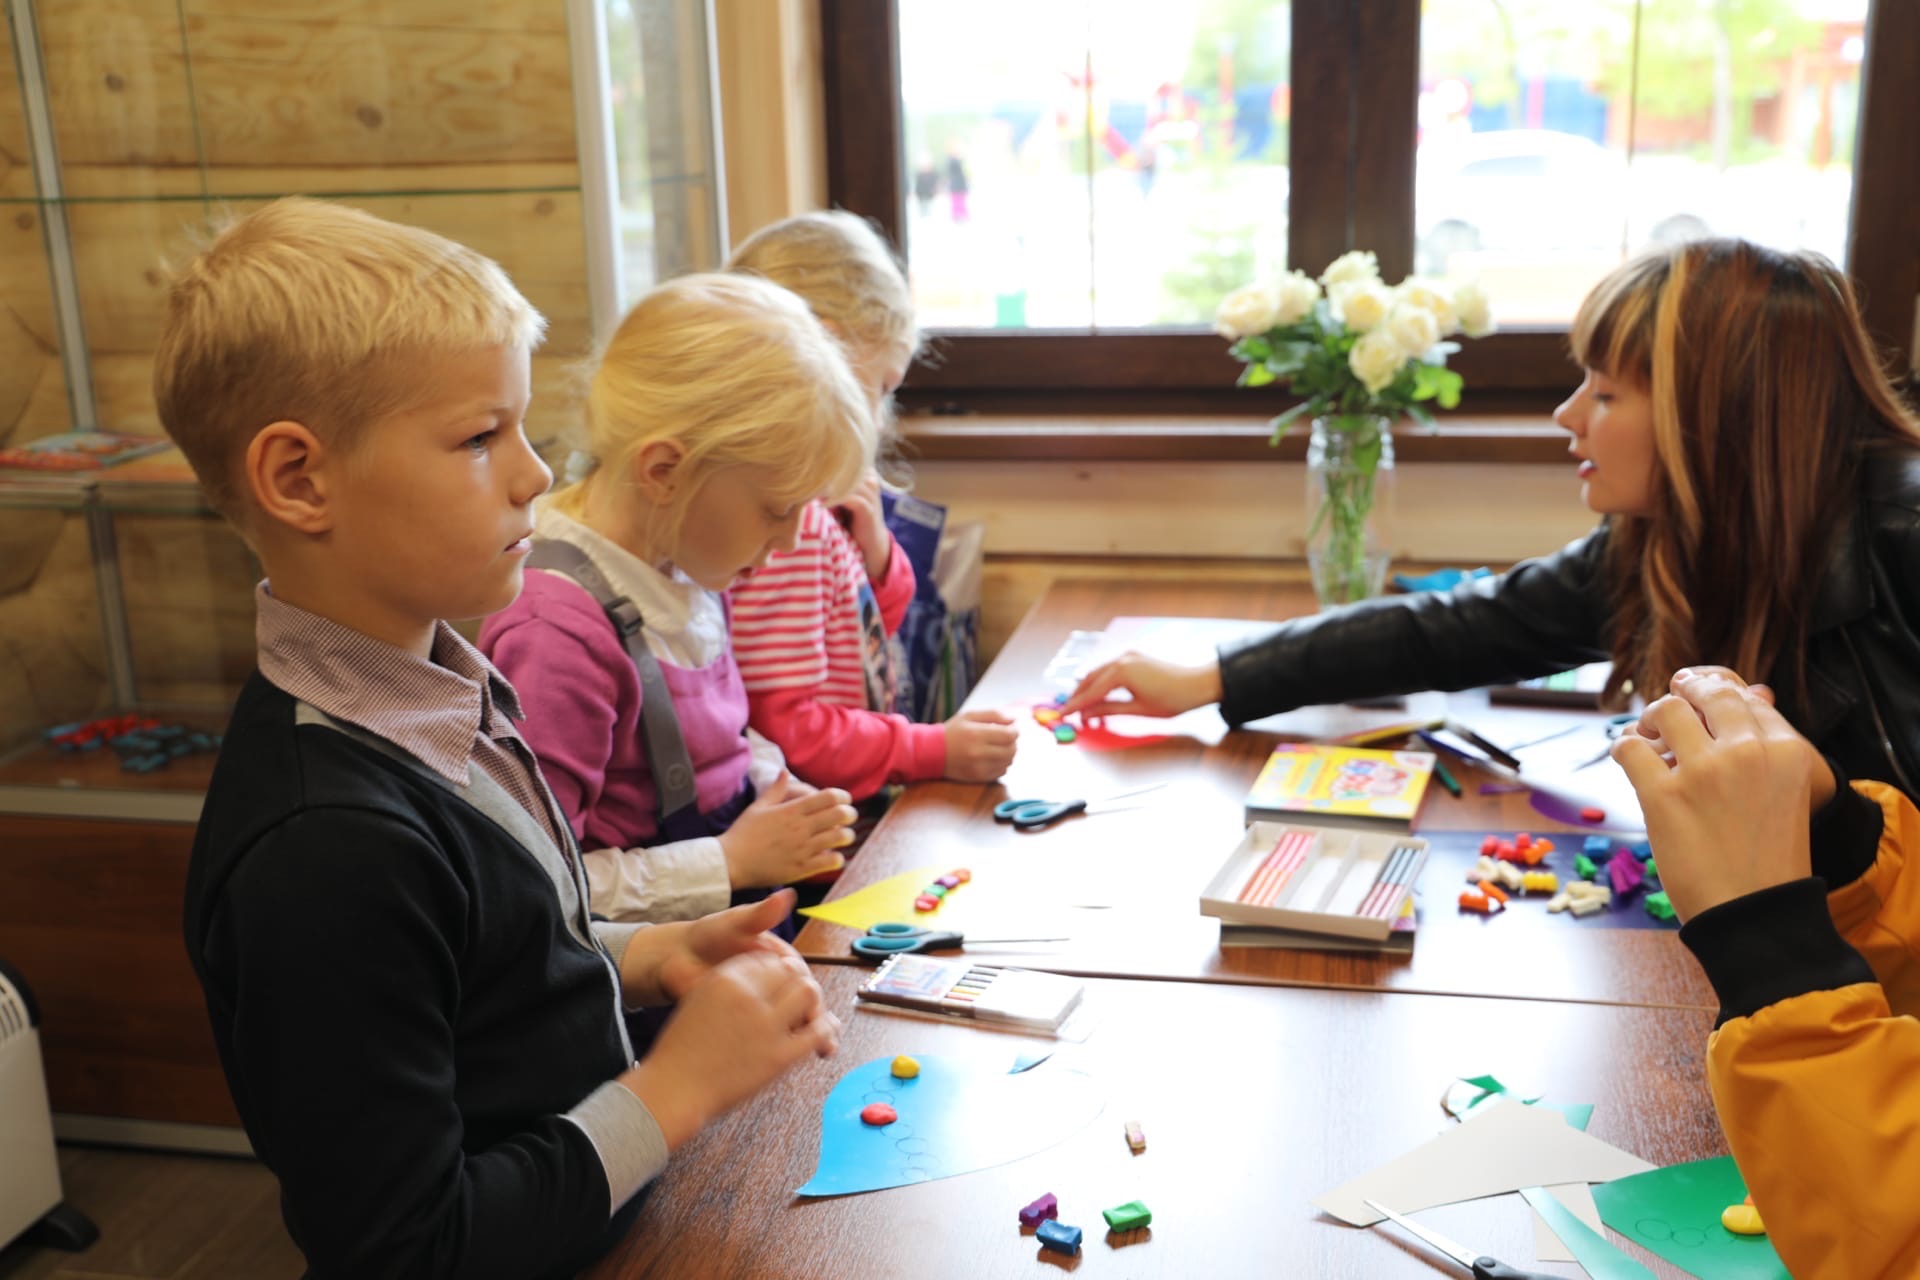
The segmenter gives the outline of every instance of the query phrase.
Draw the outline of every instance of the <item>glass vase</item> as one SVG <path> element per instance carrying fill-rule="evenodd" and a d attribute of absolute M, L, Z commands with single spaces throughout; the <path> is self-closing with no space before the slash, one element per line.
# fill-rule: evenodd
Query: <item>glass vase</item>
<path fill-rule="evenodd" d="M 1307 458 L 1307 557 L 1316 595 L 1323 610 L 1376 596 L 1384 589 L 1389 563 L 1392 533 L 1394 459 L 1390 417 L 1374 414 L 1326 415 L 1312 419 Z"/>

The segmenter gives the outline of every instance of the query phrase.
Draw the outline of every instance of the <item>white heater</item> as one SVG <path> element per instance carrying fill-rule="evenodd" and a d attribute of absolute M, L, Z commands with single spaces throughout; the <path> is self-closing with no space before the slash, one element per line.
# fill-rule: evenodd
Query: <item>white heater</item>
<path fill-rule="evenodd" d="M 76 1218 L 91 1233 L 91 1224 L 61 1205 L 62 1195 L 35 1011 L 23 981 L 0 962 L 0 1246 L 7 1245 L 44 1220 L 72 1227 Z M 44 1242 L 84 1247 L 83 1242 L 48 1239 Z"/>

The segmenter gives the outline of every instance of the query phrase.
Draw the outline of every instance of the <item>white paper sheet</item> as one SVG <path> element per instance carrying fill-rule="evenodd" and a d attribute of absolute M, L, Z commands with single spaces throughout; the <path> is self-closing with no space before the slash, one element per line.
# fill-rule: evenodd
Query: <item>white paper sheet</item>
<path fill-rule="evenodd" d="M 1545 1187 L 1546 1191 L 1600 1235 L 1606 1236 L 1590 1186 L 1587 1182 Z M 1535 1259 L 1541 1262 L 1574 1262 L 1578 1261 L 1538 1212 L 1530 1210 L 1533 1218 L 1535 1234 Z"/>
<path fill-rule="evenodd" d="M 1514 1103 L 1488 1103 L 1492 1113 L 1448 1130 L 1397 1159 L 1364 1174 L 1312 1201 L 1315 1207 L 1354 1226 L 1368 1226 L 1383 1219 L 1363 1202 L 1370 1197 L 1402 1213 L 1540 1186 L 1609 1181 L 1653 1168 L 1649 1163 L 1569 1126 L 1559 1111 Z"/>

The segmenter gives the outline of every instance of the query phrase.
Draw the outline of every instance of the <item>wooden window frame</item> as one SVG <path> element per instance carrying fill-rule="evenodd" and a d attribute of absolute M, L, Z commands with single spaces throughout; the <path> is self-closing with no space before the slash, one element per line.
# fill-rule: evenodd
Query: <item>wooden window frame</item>
<path fill-rule="evenodd" d="M 1246 421 L 1291 403 L 1284 393 L 1234 388 L 1238 367 L 1213 334 L 1171 330 L 970 332 L 936 333 L 929 358 L 916 363 L 898 397 L 908 413 L 1026 415 L 994 445 L 980 429 L 925 432 L 941 456 L 1192 456 L 1194 435 L 1209 437 L 1208 456 L 1262 457 L 1244 430 L 1221 442 L 1220 421 Z M 1419 74 L 1420 0 L 1292 0 L 1289 262 L 1323 264 L 1352 247 L 1373 248 L 1389 280 L 1411 270 L 1414 245 L 1415 114 Z M 1869 15 L 1848 246 L 1870 330 L 1906 370 L 1920 289 L 1920 173 L 1900 145 L 1920 126 L 1911 86 L 1920 82 L 1920 4 L 1875 0 Z M 821 0 L 828 192 L 831 203 L 872 218 L 906 250 L 897 0 Z M 1544 420 L 1577 379 L 1562 327 L 1512 329 L 1467 344 L 1452 362 L 1470 391 L 1464 413 L 1443 421 L 1438 442 L 1417 452 L 1454 460 L 1563 460 L 1564 438 Z M 1194 420 L 1106 445 L 1084 431 L 1049 435 L 1047 415 L 1190 415 Z"/>

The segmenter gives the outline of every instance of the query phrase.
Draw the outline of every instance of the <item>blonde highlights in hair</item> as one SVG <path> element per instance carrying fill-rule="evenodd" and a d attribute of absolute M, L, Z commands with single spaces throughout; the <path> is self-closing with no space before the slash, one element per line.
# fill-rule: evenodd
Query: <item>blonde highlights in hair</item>
<path fill-rule="evenodd" d="M 1818 253 L 1778 251 L 1731 238 L 1690 242 L 1625 263 L 1594 288 L 1580 308 L 1570 336 L 1574 357 L 1587 367 L 1643 388 L 1650 397 L 1657 466 L 1650 514 L 1611 518 L 1608 575 L 1614 613 L 1612 701 L 1622 701 L 1628 681 L 1648 700 L 1663 694 L 1673 671 L 1684 665 L 1718 664 L 1775 684 L 1790 704 L 1804 695 L 1804 647 L 1813 595 L 1837 526 L 1857 508 L 1859 476 L 1876 448 L 1920 446 L 1920 421 L 1898 398 L 1863 327 L 1848 278 Z"/>
<path fill-rule="evenodd" d="M 898 353 L 909 359 L 919 350 L 920 340 L 911 293 L 902 267 L 874 225 L 852 213 L 838 210 L 800 214 L 762 228 L 737 247 L 726 269 L 762 276 L 794 292 L 860 356 L 866 352 Z"/>
<path fill-rule="evenodd" d="M 241 462 L 254 435 L 275 421 L 298 421 L 330 447 L 350 451 L 368 424 L 408 404 L 413 372 L 421 358 L 513 343 L 531 352 L 541 341 L 546 323 L 495 263 L 470 249 L 424 229 L 397 224 L 339 204 L 289 196 L 224 224 L 201 251 L 174 273 L 155 361 L 154 388 L 162 425 L 188 458 L 212 507 L 244 526 Z"/>
<path fill-rule="evenodd" d="M 585 450 L 597 465 L 592 474 L 552 495 L 556 508 L 577 518 L 584 510 L 589 485 L 629 482 L 635 459 L 652 441 L 674 441 L 683 450 L 672 509 L 665 513 L 668 539 L 676 538 L 687 504 L 711 476 L 725 467 L 753 465 L 778 477 L 768 499 L 790 505 L 851 490 L 872 461 L 875 445 L 874 415 L 839 346 L 797 297 L 769 281 L 745 275 L 709 273 L 679 277 L 649 292 L 625 317 L 598 360 L 587 394 Z"/>

